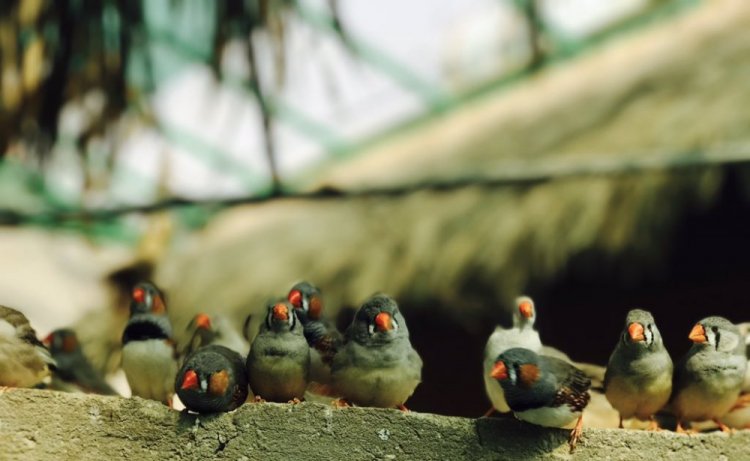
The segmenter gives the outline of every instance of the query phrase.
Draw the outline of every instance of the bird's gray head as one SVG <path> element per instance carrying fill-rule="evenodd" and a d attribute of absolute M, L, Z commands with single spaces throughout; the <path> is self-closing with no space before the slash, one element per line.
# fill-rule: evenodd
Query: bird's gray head
<path fill-rule="evenodd" d="M 131 293 L 130 313 L 131 317 L 137 314 L 145 314 L 149 313 L 157 315 L 166 315 L 166 305 L 164 293 L 151 283 L 147 282 L 139 282 L 133 289 Z"/>
<path fill-rule="evenodd" d="M 211 318 L 206 314 L 201 312 L 195 315 L 186 328 L 187 333 L 190 335 L 188 350 L 194 350 L 204 345 L 212 343 L 218 335 Z"/>
<path fill-rule="evenodd" d="M 693 343 L 693 348 L 704 349 L 713 349 L 714 351 L 736 353 L 745 356 L 745 342 L 738 327 L 725 318 L 717 316 L 712 316 L 704 319 L 695 324 L 688 336 Z"/>
<path fill-rule="evenodd" d="M 42 342 L 52 354 L 71 353 L 76 352 L 80 347 L 76 333 L 71 329 L 67 328 L 63 328 L 52 331 Z"/>
<path fill-rule="evenodd" d="M 319 320 L 323 309 L 323 301 L 322 294 L 319 288 L 309 282 L 303 281 L 293 286 L 287 296 L 288 301 L 292 304 L 302 322 L 306 323 L 308 319 L 313 320 Z"/>
<path fill-rule="evenodd" d="M 298 325 L 297 318 L 294 307 L 288 301 L 282 300 L 267 303 L 267 311 L 265 325 L 266 329 L 277 332 L 281 332 L 292 331 L 296 329 Z"/>
<path fill-rule="evenodd" d="M 517 328 L 531 328 L 534 324 L 536 316 L 535 305 L 532 299 L 528 296 L 518 296 L 515 301 L 515 307 L 513 311 L 513 326 Z"/>
<path fill-rule="evenodd" d="M 371 344 L 388 343 L 397 338 L 408 337 L 408 330 L 404 319 L 395 300 L 385 294 L 375 294 L 364 303 L 357 312 L 348 333 L 360 343 Z"/>
<path fill-rule="evenodd" d="M 633 309 L 628 312 L 621 338 L 623 344 L 628 347 L 637 348 L 650 348 L 653 346 L 658 346 L 662 344 L 662 338 L 651 313 L 641 309 Z"/>

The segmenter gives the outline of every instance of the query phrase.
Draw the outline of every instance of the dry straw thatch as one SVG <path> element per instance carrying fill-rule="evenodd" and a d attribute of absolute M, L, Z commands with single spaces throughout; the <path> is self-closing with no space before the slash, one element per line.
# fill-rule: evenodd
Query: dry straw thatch
<path fill-rule="evenodd" d="M 469 186 L 438 191 L 424 190 L 398 196 L 339 197 L 322 200 L 287 200 L 234 208 L 217 217 L 201 234 L 177 241 L 157 265 L 156 280 L 171 290 L 178 331 L 195 310 L 226 310 L 240 317 L 259 310 L 267 296 L 282 293 L 297 279 L 309 278 L 323 287 L 330 306 L 357 305 L 376 289 L 389 292 L 405 304 L 481 314 L 460 316 L 470 322 L 497 311 L 533 281 L 545 280 L 559 274 L 571 257 L 590 252 L 613 258 L 641 258 L 644 267 L 659 261 L 674 223 L 689 210 L 712 203 L 723 180 L 721 168 L 705 167 L 675 171 L 659 170 L 621 175 L 589 175 L 508 187 Z M 657 24 L 608 44 L 578 60 L 547 71 L 509 91 L 494 94 L 468 104 L 410 132 L 381 143 L 362 156 L 334 167 L 320 183 L 348 190 L 498 174 L 542 168 L 549 170 L 598 160 L 639 161 L 654 150 L 693 151 L 722 142 L 745 140 L 750 120 L 750 4 L 739 0 L 723 0 L 706 3 L 669 22 Z"/>

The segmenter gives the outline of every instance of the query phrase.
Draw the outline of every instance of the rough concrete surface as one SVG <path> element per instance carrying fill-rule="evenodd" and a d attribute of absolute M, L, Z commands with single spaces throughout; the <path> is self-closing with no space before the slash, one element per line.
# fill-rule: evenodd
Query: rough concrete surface
<path fill-rule="evenodd" d="M 171 410 L 156 402 L 135 398 L 105 397 L 19 389 L 0 393 L 0 460 L 130 459 L 137 460 L 188 459 L 272 460 L 276 459 L 419 460 L 486 460 L 589 459 L 612 460 L 737 460 L 750 458 L 750 431 L 741 431 L 731 435 L 716 433 L 688 436 L 665 432 L 600 429 L 587 429 L 574 455 L 569 455 L 566 443 L 568 431 L 541 429 L 509 419 L 495 418 L 469 419 L 380 409 L 358 408 L 341 409 L 319 404 L 247 404 L 232 413 L 213 415 L 195 415 Z"/>

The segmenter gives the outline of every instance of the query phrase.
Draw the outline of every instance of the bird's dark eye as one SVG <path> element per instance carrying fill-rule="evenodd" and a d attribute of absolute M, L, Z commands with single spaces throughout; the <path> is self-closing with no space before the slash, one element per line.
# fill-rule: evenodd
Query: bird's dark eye
<path fill-rule="evenodd" d="M 719 332 L 718 331 L 718 327 L 714 326 L 713 328 L 712 326 L 712 331 L 715 333 Z"/>

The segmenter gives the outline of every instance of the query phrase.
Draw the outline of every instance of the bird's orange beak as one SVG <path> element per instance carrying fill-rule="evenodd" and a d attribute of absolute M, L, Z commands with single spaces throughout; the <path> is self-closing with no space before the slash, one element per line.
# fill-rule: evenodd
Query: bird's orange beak
<path fill-rule="evenodd" d="M 289 316 L 288 310 L 286 305 L 280 303 L 273 306 L 273 317 L 278 320 L 285 321 L 289 320 L 288 314 Z"/>
<path fill-rule="evenodd" d="M 196 327 L 201 329 L 210 330 L 211 328 L 211 322 L 209 316 L 203 313 L 200 313 L 196 315 L 195 320 Z"/>
<path fill-rule="evenodd" d="M 503 361 L 498 361 L 494 366 L 490 373 L 491 377 L 498 380 L 503 380 L 508 378 L 507 367 Z"/>
<path fill-rule="evenodd" d="M 51 345 L 53 341 L 53 333 L 49 333 L 42 341 L 42 342 L 45 346 L 49 348 Z"/>
<path fill-rule="evenodd" d="M 692 329 L 689 334 L 689 339 L 695 343 L 704 343 L 708 340 L 706 336 L 705 328 L 700 324 L 696 324 Z"/>
<path fill-rule="evenodd" d="M 531 302 L 527 301 L 523 301 L 518 306 L 520 314 L 525 318 L 528 319 L 532 317 L 533 313 L 533 307 Z"/>
<path fill-rule="evenodd" d="M 300 291 L 298 290 L 292 290 L 288 295 L 288 300 L 294 307 L 298 308 L 302 306 L 302 295 Z"/>
<path fill-rule="evenodd" d="M 143 289 L 139 287 L 133 289 L 132 293 L 132 297 L 135 302 L 139 303 L 143 303 L 145 298 L 145 293 Z"/>
<path fill-rule="evenodd" d="M 375 323 L 377 330 L 382 332 L 391 330 L 393 329 L 392 318 L 390 314 L 386 312 L 380 312 L 375 318 Z"/>
<path fill-rule="evenodd" d="M 633 342 L 639 342 L 645 340 L 644 331 L 643 325 L 637 322 L 633 322 L 628 325 L 628 333 L 630 337 Z"/>
<path fill-rule="evenodd" d="M 185 374 L 181 386 L 181 390 L 190 389 L 198 389 L 198 376 L 194 370 L 188 370 Z"/>

